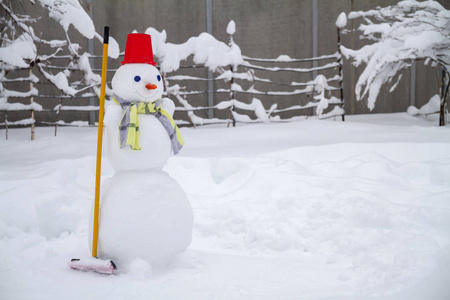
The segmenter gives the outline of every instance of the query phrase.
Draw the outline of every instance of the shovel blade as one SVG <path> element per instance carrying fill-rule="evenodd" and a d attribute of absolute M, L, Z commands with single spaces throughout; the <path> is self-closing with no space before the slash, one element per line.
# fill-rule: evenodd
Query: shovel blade
<path fill-rule="evenodd" d="M 75 270 L 83 271 L 88 272 L 88 271 L 92 271 L 97 273 L 110 275 L 113 274 L 116 269 L 116 266 L 112 260 L 103 260 L 95 258 L 92 258 L 88 259 L 73 259 L 69 262 L 68 263 L 69 267 Z"/>

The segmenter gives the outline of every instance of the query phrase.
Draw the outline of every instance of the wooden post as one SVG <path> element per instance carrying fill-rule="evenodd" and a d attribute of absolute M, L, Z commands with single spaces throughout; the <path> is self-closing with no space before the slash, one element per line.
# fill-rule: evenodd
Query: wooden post
<path fill-rule="evenodd" d="M 442 74 L 441 93 L 440 109 L 439 122 L 439 126 L 445 126 L 447 122 L 446 117 L 446 97 L 448 93 L 450 78 L 447 82 L 447 88 L 445 84 L 447 74 L 445 69 L 443 66 L 442 70 Z"/>
<path fill-rule="evenodd" d="M 59 117 L 62 105 L 62 97 L 61 97 L 59 102 L 58 111 L 56 113 L 55 131 L 55 138 L 57 135 L 57 131 L 59 119 Z"/>
<path fill-rule="evenodd" d="M 208 118 L 211 119 L 214 117 L 214 87 L 213 80 L 214 76 L 212 71 L 208 69 L 207 72 L 207 106 L 209 107 L 208 112 Z M 212 0 L 206 0 L 206 29 L 207 33 L 213 35 L 212 16 Z"/>
<path fill-rule="evenodd" d="M 229 99 L 232 100 L 234 99 L 234 92 L 232 87 L 234 82 L 234 76 L 232 75 L 231 79 L 229 83 L 230 89 Z M 235 128 L 236 121 L 232 112 L 235 110 L 235 106 L 233 104 L 229 112 L 229 117 L 232 121 L 233 128 L 234 126 Z M 233 75 L 234 73 L 234 67 L 230 65 L 230 69 L 232 73 Z M 227 127 L 229 127 L 230 126 L 230 122 L 229 121 Z"/>
<path fill-rule="evenodd" d="M 34 140 L 35 138 L 35 116 L 33 108 L 31 110 L 31 117 L 33 121 L 33 122 L 31 125 L 31 140 Z M 30 91 L 33 89 L 33 83 L 31 80 L 29 85 Z M 33 104 L 34 100 L 34 98 L 31 94 L 30 99 L 30 104 Z M 31 77 L 32 73 L 32 68 L 30 68 L 29 70 L 29 74 Z"/>
<path fill-rule="evenodd" d="M 340 48 L 341 44 L 340 29 L 341 28 L 337 27 L 337 33 L 338 47 L 338 51 L 339 59 L 338 57 L 339 69 L 339 83 L 341 103 L 341 108 L 344 109 L 344 113 L 342 116 L 342 121 L 345 121 L 345 106 L 343 88 L 343 72 L 342 67 L 343 69 L 343 63 L 342 65 L 343 60 L 341 50 Z"/>
<path fill-rule="evenodd" d="M 8 125 L 7 116 L 7 112 L 6 110 L 4 114 L 5 122 L 5 136 L 7 141 L 8 139 Z"/>
<path fill-rule="evenodd" d="M 162 80 L 163 84 L 163 91 L 166 91 L 167 92 L 166 82 L 165 75 L 166 75 L 165 73 L 161 73 Z"/>

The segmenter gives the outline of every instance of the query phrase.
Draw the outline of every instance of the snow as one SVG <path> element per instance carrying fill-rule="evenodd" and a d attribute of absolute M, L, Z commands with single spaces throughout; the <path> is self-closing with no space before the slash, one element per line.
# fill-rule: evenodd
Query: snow
<path fill-rule="evenodd" d="M 87 121 L 77 121 L 67 122 L 60 120 L 54 123 L 54 124 L 58 125 L 73 126 L 80 127 L 85 126 L 89 126 L 89 122 Z"/>
<path fill-rule="evenodd" d="M 285 68 L 279 67 L 263 67 L 251 64 L 250 62 L 246 61 L 245 61 L 243 65 L 251 68 L 269 71 L 291 71 L 307 73 L 314 71 L 316 71 L 334 68 L 339 66 L 339 62 L 334 62 L 326 64 L 322 66 L 310 68 L 295 68 L 289 67 Z"/>
<path fill-rule="evenodd" d="M 130 102 L 137 101 L 141 101 L 151 103 L 162 97 L 164 87 L 161 79 L 161 75 L 157 68 L 151 65 L 143 63 L 133 63 L 129 64 L 126 64 L 122 66 L 116 71 L 112 80 L 112 86 L 114 94 Z M 146 86 L 147 83 L 155 84 L 158 88 L 149 90 Z M 134 80 L 137 75 L 139 77 L 139 81 Z M 158 75 L 161 80 L 158 80 Z"/>
<path fill-rule="evenodd" d="M 33 118 L 26 118 L 28 119 L 24 119 L 16 121 L 8 121 L 7 123 L 9 126 L 16 125 L 23 125 L 21 126 L 31 125 L 35 123 L 35 119 Z M 4 123 L 0 123 L 1 126 L 5 126 L 6 124 L 6 122 Z"/>
<path fill-rule="evenodd" d="M 288 62 L 293 60 L 292 58 L 287 55 L 281 55 L 277 57 L 276 60 L 277 61 L 284 62 Z"/>
<path fill-rule="evenodd" d="M 95 28 L 93 22 L 89 16 L 84 10 L 81 6 L 78 0 L 39 0 L 38 2 L 43 6 L 48 8 L 49 12 L 49 16 L 59 22 L 66 32 L 67 32 L 70 25 L 73 25 L 75 29 L 79 31 L 82 35 L 89 39 L 94 38 L 95 32 Z"/>
<path fill-rule="evenodd" d="M 70 106 L 58 104 L 58 105 L 55 106 L 53 110 L 56 111 L 60 110 L 75 111 L 98 111 L 100 107 L 92 105 L 88 106 Z"/>
<path fill-rule="evenodd" d="M 126 266 L 136 260 L 143 260 L 151 267 L 165 265 L 173 260 L 175 256 L 184 251 L 191 244 L 193 222 L 192 209 L 184 192 L 177 182 L 166 173 L 160 170 L 117 171 L 114 176 L 104 182 L 101 203 L 99 237 L 99 257 L 105 259 L 111 259 L 118 265 Z M 90 225 L 89 230 L 89 241 L 92 241 L 92 230 Z M 93 243 L 89 243 L 91 249 Z"/>
<path fill-rule="evenodd" d="M 142 170 L 149 169 L 162 168 L 170 155 L 171 151 L 171 142 L 166 130 L 159 120 L 152 115 L 146 115 L 142 114 L 139 118 L 139 130 L 141 137 L 139 142 L 141 146 L 142 150 L 138 151 L 131 150 L 129 146 L 124 149 L 119 149 L 119 129 L 124 111 L 120 105 L 114 103 L 107 106 L 105 116 L 105 146 L 106 152 L 110 159 L 112 164 L 116 170 L 131 170 L 138 169 Z M 163 83 L 157 79 L 160 74 L 156 67 L 148 64 L 139 64 L 126 64 L 120 67 L 116 72 L 112 80 L 112 86 L 115 95 L 122 98 L 128 102 L 139 101 L 151 103 L 161 98 L 163 91 Z M 163 98 L 161 106 L 169 108 L 169 114 L 173 114 L 174 106 L 173 101 L 167 98 Z M 149 83 L 154 84 L 158 88 L 149 90 L 145 87 Z M 140 79 L 137 83 L 134 79 L 137 75 Z"/>
<path fill-rule="evenodd" d="M 119 57 L 120 53 L 119 46 L 116 40 L 111 36 L 109 36 L 108 49 L 108 56 L 114 59 L 116 59 Z M 103 36 L 97 33 L 95 33 L 95 38 L 96 36 L 97 40 L 103 43 Z"/>
<path fill-rule="evenodd" d="M 153 52 L 158 61 L 161 73 L 167 73 L 175 71 L 179 69 L 181 61 L 185 60 L 192 55 L 194 63 L 204 65 L 213 71 L 222 66 L 227 66 L 231 65 L 236 66 L 243 63 L 243 58 L 239 46 L 234 43 L 226 44 L 218 40 L 211 35 L 204 32 L 197 36 L 189 38 L 185 43 L 180 44 L 166 43 L 167 35 L 165 30 L 160 32 L 150 26 L 144 33 L 150 34 L 152 38 Z"/>
<path fill-rule="evenodd" d="M 3 82 L 18 82 L 29 81 L 35 83 L 39 82 L 39 79 L 36 75 L 32 74 L 31 74 L 27 77 L 19 77 L 11 79 L 5 78 L 7 77 L 2 77 L 1 80 Z M 2 76 L 4 76 L 3 73 Z"/>
<path fill-rule="evenodd" d="M 35 59 L 37 51 L 36 47 L 33 42 L 27 39 L 23 35 L 8 45 L 4 46 L 0 48 L 0 61 L 4 62 L 4 63 L 8 64 L 14 68 L 26 68 L 30 65 L 23 60 L 27 59 Z"/>
<path fill-rule="evenodd" d="M 25 92 L 21 92 L 12 90 L 3 89 L 2 92 L 2 98 L 3 100 L 8 98 L 9 97 L 13 97 L 26 98 L 34 96 L 39 94 L 38 90 L 34 87 L 32 87 L 29 91 Z M 4 97 L 6 98 L 3 98 Z"/>
<path fill-rule="evenodd" d="M 336 21 L 336 26 L 341 29 L 343 29 L 347 24 L 347 18 L 345 13 L 343 12 L 341 13 L 340 13 Z"/>
<path fill-rule="evenodd" d="M 31 110 L 38 111 L 42 111 L 43 107 L 39 104 L 34 102 L 29 104 L 15 103 L 9 103 L 7 102 L 7 98 L 4 98 L 0 97 L 0 110 L 10 111 Z"/>
<path fill-rule="evenodd" d="M 149 270 L 153 267 L 166 265 L 189 246 L 192 238 L 193 218 L 192 208 L 183 190 L 175 180 L 162 170 L 170 156 L 172 147 L 168 131 L 154 114 L 139 114 L 134 122 L 130 114 L 127 122 L 133 122 L 138 129 L 140 149 L 132 150 L 119 135 L 119 128 L 123 125 L 122 120 L 128 110 L 133 109 L 124 105 L 138 101 L 151 103 L 160 99 L 164 89 L 160 73 L 153 65 L 141 63 L 124 64 L 117 70 L 112 80 L 113 90 L 116 100 L 123 105 L 112 104 L 107 106 L 105 117 L 105 151 L 107 159 L 115 171 L 114 175 L 104 182 L 101 197 L 99 219 L 100 220 L 98 249 L 99 257 L 109 260 L 113 259 L 116 264 L 137 266 L 138 270 L 144 268 Z M 172 100 L 163 97 L 160 107 L 172 117 L 175 107 Z M 90 250 L 92 247 L 92 221 L 89 228 Z M 94 220 L 92 207 L 90 220 Z M 147 87 L 151 84 L 152 88 Z"/>
<path fill-rule="evenodd" d="M 80 70 L 83 72 L 83 75 L 86 82 L 99 84 L 101 81 L 101 77 L 100 75 L 93 72 L 89 62 L 89 54 L 87 53 L 83 53 L 79 58 L 77 62 Z"/>
<path fill-rule="evenodd" d="M 400 70 L 409 67 L 414 61 L 423 59 L 432 60 L 435 64 L 439 64 L 447 70 L 450 63 L 450 29 L 448 25 L 450 20 L 450 12 L 436 1 L 424 1 L 420 2 L 411 0 L 412 1 L 400 1 L 395 5 L 364 12 L 352 12 L 348 14 L 348 19 L 362 18 L 364 23 L 359 26 L 358 30 L 365 34 L 361 37 L 375 42 L 370 45 L 366 45 L 356 51 L 342 46 L 340 48 L 342 53 L 347 59 L 352 58 L 354 66 L 358 66 L 363 62 L 367 65 L 359 78 L 355 90 L 358 101 L 367 95 L 369 109 L 374 109 L 378 94 L 383 84 L 392 82 L 395 77 L 399 78 Z M 398 85 L 398 79 L 392 87 L 391 91 Z"/>
<path fill-rule="evenodd" d="M 322 113 L 317 117 L 320 119 L 332 118 L 333 117 L 345 115 L 345 110 L 342 108 L 338 106 L 335 106 L 332 110 L 326 113 Z M 337 99 L 336 97 L 335 99 Z"/>
<path fill-rule="evenodd" d="M 119 57 L 120 53 L 119 46 L 117 42 L 114 38 L 110 36 L 109 38 L 108 51 L 108 56 L 114 59 L 116 59 Z"/>
<path fill-rule="evenodd" d="M 435 94 L 437 95 L 432 96 L 428 102 L 418 109 L 416 107 L 412 106 L 408 107 L 407 113 L 412 116 L 417 115 L 427 115 L 437 113 L 440 111 L 441 100 L 439 95 Z"/>
<path fill-rule="evenodd" d="M 299 62 L 304 61 L 319 60 L 335 58 L 340 58 L 340 55 L 337 53 L 330 55 L 324 55 L 313 58 L 301 59 L 291 58 L 290 56 L 286 55 L 279 55 L 277 58 L 273 59 L 261 58 L 257 58 L 249 57 L 244 55 L 243 58 L 247 60 L 255 61 L 268 62 Z"/>
<path fill-rule="evenodd" d="M 257 118 L 256 120 L 252 120 L 249 116 L 245 115 L 238 114 L 233 111 L 233 115 L 234 115 L 236 120 L 242 122 L 249 122 L 256 121 L 265 123 L 269 123 L 269 115 L 266 111 L 261 101 L 257 98 L 253 98 L 250 104 L 243 103 L 234 99 L 223 101 L 217 104 L 214 108 L 221 109 L 225 109 L 229 108 L 233 106 L 239 109 L 245 110 L 249 110 L 254 112 Z"/>
<path fill-rule="evenodd" d="M 328 100 L 325 96 L 326 90 L 330 90 L 330 86 L 328 85 L 327 78 L 319 73 L 314 80 L 314 88 L 317 95 L 313 97 L 320 102 L 317 105 L 317 113 L 319 117 L 321 116 L 324 110 L 328 108 Z"/>
<path fill-rule="evenodd" d="M 194 233 L 191 246 L 165 269 L 152 268 L 142 259 L 119 265 L 117 275 L 108 276 L 71 270 L 66 264 L 73 258 L 89 258 L 88 239 L 89 210 L 93 200 L 97 128 L 59 128 L 56 139 L 53 128 L 36 128 L 36 141 L 29 141 L 29 129 L 9 129 L 9 140 L 4 140 L 4 130 L 0 130 L 0 163 L 2 167 L 0 174 L 0 299 L 309 299 L 393 299 L 397 300 L 448 299 L 450 295 L 450 202 L 450 126 L 436 127 L 435 119 L 428 121 L 402 114 L 346 116 L 346 122 L 310 119 L 287 123 L 239 125 L 228 129 L 224 124 L 193 128 L 180 128 L 187 143 L 179 155 L 170 158 L 164 169 L 185 190 L 194 212 Z M 106 181 L 114 172 L 109 162 L 103 159 L 102 181 Z"/>
<path fill-rule="evenodd" d="M 63 92 L 67 95 L 74 96 L 77 92 L 77 90 L 71 87 L 70 87 L 67 76 L 62 72 L 58 72 L 55 76 L 47 72 L 43 69 L 41 64 L 39 64 L 40 70 L 42 75 L 48 80 L 57 88 Z"/>
<path fill-rule="evenodd" d="M 236 30 L 236 25 L 234 21 L 232 19 L 228 24 L 226 30 L 227 34 L 231 35 L 235 34 Z"/>

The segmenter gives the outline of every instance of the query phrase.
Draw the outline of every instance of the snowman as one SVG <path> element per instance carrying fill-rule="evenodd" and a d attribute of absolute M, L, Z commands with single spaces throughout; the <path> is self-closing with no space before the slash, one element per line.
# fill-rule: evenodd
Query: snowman
<path fill-rule="evenodd" d="M 167 264 L 178 254 L 185 250 L 191 244 L 193 221 L 192 209 L 184 192 L 177 182 L 162 170 L 172 151 L 176 155 L 185 142 L 172 118 L 175 107 L 170 99 L 162 97 L 164 87 L 161 76 L 153 59 L 151 35 L 134 33 L 128 35 L 124 60 L 112 79 L 113 103 L 107 106 L 104 120 L 105 128 L 105 146 L 106 156 L 115 171 L 114 176 L 103 183 L 100 207 L 98 249 L 100 257 L 112 259 L 118 264 L 126 264 L 136 259 L 143 259 L 153 266 L 162 266 Z"/>

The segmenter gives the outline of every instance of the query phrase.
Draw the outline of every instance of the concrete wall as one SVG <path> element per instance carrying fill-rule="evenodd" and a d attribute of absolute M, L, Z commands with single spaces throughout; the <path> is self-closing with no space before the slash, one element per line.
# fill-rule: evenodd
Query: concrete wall
<path fill-rule="evenodd" d="M 361 10 L 365 11 L 380 6 L 392 5 L 398 2 L 394 0 L 233 0 L 225 1 L 211 0 L 212 8 L 212 33 L 217 39 L 226 42 L 230 39 L 225 30 L 228 22 L 233 19 L 237 25 L 234 39 L 246 56 L 264 58 L 275 58 L 282 54 L 295 58 L 313 57 L 313 14 L 314 2 L 316 3 L 318 20 L 317 55 L 336 53 L 336 32 L 335 21 L 340 12 L 347 12 Z M 183 43 L 189 38 L 206 31 L 206 0 L 192 0 L 188 1 L 170 0 L 86 0 L 81 3 L 90 8 L 97 32 L 102 33 L 105 25 L 110 26 L 110 33 L 118 42 L 123 52 L 127 34 L 135 30 L 143 33 L 149 26 L 161 31 L 165 28 L 170 43 Z M 354 68 L 346 60 L 344 70 L 344 85 L 347 114 L 400 112 L 405 111 L 410 104 L 410 70 L 405 71 L 401 82 L 393 93 L 389 93 L 386 85 L 379 96 L 374 110 L 370 112 L 364 100 L 356 101 L 354 91 L 355 85 L 362 68 Z M 440 71 L 418 62 L 416 67 L 415 98 L 415 106 L 420 106 L 427 102 L 430 97 L 438 92 L 437 81 L 440 77 Z M 358 33 L 343 35 L 342 44 L 353 49 L 361 47 L 365 43 L 358 37 Z M 35 28 L 36 32 L 46 32 L 50 27 L 55 38 L 63 34 L 62 27 L 49 19 L 48 23 Z M 272 78 L 278 75 L 277 82 L 305 81 L 311 79 L 311 74 L 300 75 L 296 78 L 286 74 L 267 75 Z M 88 49 L 87 41 L 79 34 L 71 30 L 73 40 Z M 37 5 L 25 5 L 26 9 L 38 15 L 45 12 Z M 109 68 L 118 68 L 120 60 L 110 60 Z M 101 44 L 97 42 L 94 45 L 94 54 L 101 54 Z M 450 1 L 438 0 L 441 4 L 450 10 Z M 357 21 L 350 21 L 346 28 L 357 28 Z M 199 97 L 198 104 L 206 104 L 206 97 Z M 100 68 L 100 60 L 96 60 L 96 67 Z"/>
<path fill-rule="evenodd" d="M 285 54 L 295 58 L 313 57 L 313 0 L 238 0 L 218 1 L 212 0 L 212 35 L 226 43 L 230 37 L 226 34 L 226 26 L 230 20 L 236 21 L 236 32 L 234 39 L 244 54 L 251 57 L 272 58 Z M 206 31 L 206 0 L 177 1 L 139 0 L 128 1 L 118 0 L 95 0 L 93 4 L 93 18 L 98 29 L 107 23 L 111 28 L 111 32 L 122 47 L 125 43 L 126 35 L 134 29 L 141 33 L 149 27 L 167 31 L 168 41 L 174 43 L 183 43 L 190 37 Z M 410 104 L 410 71 L 406 70 L 398 87 L 390 94 L 386 85 L 379 96 L 374 110 L 370 111 L 367 107 L 366 100 L 355 101 L 354 87 L 363 68 L 355 68 L 346 61 L 344 71 L 344 85 L 347 114 L 396 112 L 405 111 Z M 365 11 L 380 6 L 392 5 L 400 1 L 390 0 L 317 0 L 318 25 L 318 56 L 336 52 L 336 32 L 335 21 L 340 12 Z M 420 106 L 427 102 L 431 96 L 438 92 L 436 78 L 440 71 L 429 67 L 423 66 L 423 62 L 418 62 L 415 85 L 416 95 L 415 105 Z M 344 35 L 342 43 L 347 47 L 355 49 L 364 45 L 364 41 L 360 40 L 357 34 Z M 276 78 L 281 82 L 299 81 L 308 80 L 307 75 L 300 78 Z M 347 28 L 355 28 L 359 25 L 357 21 L 350 21 Z M 440 0 L 441 4 L 450 9 L 450 1 Z"/>

